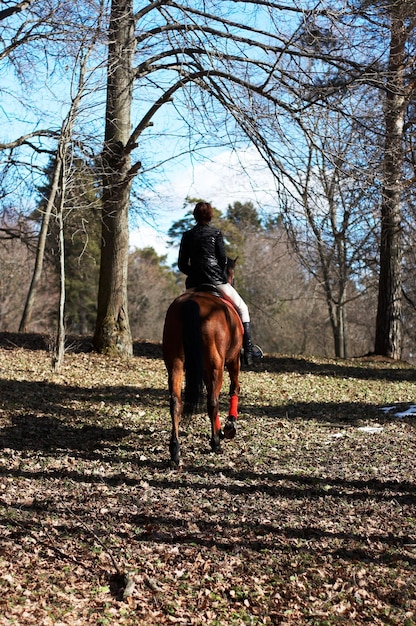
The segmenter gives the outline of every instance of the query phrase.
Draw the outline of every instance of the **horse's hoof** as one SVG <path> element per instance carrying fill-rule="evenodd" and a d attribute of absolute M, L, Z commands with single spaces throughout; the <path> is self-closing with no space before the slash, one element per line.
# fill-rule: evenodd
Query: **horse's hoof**
<path fill-rule="evenodd" d="M 227 420 L 224 426 L 224 437 L 229 440 L 234 438 L 236 434 L 236 426 L 235 424 L 236 420 L 234 417 L 230 416 Z"/>
<path fill-rule="evenodd" d="M 221 448 L 220 441 L 218 440 L 211 439 L 210 444 L 212 452 L 216 453 L 220 453 L 222 451 Z"/>
<path fill-rule="evenodd" d="M 172 439 L 169 444 L 169 448 L 171 463 L 176 464 L 177 467 L 179 465 L 180 457 L 180 447 L 179 443 L 176 439 Z"/>

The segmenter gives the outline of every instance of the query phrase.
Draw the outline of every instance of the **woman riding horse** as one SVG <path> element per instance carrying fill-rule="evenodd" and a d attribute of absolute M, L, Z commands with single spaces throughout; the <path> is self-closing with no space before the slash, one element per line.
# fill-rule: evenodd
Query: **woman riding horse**
<path fill-rule="evenodd" d="M 181 241 L 178 260 L 179 270 L 187 276 L 185 285 L 187 289 L 193 289 L 205 284 L 213 285 L 227 297 L 233 303 L 241 318 L 244 329 L 243 343 L 245 363 L 250 366 L 253 362 L 253 358 L 262 358 L 263 352 L 252 345 L 250 317 L 247 305 L 232 285 L 226 280 L 226 269 L 227 259 L 222 232 L 218 229 L 210 225 L 213 215 L 213 209 L 210 203 L 198 201 L 193 212 L 196 224 L 192 229 L 184 233 Z"/>

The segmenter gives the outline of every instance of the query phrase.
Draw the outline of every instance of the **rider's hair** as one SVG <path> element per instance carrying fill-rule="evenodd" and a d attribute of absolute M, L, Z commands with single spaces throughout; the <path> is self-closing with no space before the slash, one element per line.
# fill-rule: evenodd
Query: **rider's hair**
<path fill-rule="evenodd" d="M 195 219 L 197 223 L 206 223 L 206 224 L 210 222 L 213 216 L 213 209 L 210 203 L 204 202 L 198 202 L 195 207 L 193 214 Z"/>

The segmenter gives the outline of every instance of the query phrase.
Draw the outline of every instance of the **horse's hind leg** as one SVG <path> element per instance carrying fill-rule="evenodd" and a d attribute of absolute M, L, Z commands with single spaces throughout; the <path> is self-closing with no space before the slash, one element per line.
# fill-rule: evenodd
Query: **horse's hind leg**
<path fill-rule="evenodd" d="M 179 405 L 180 401 L 176 396 L 171 396 L 170 401 L 170 409 L 172 420 L 172 429 L 170 441 L 169 446 L 170 457 L 172 464 L 178 466 L 180 459 L 180 446 L 178 436 L 178 429 L 180 409 Z"/>
<path fill-rule="evenodd" d="M 182 410 L 181 390 L 183 377 L 183 371 L 182 366 L 180 367 L 172 368 L 169 374 L 170 407 L 170 411 L 172 426 L 171 436 L 169 446 L 170 456 L 171 462 L 174 466 L 178 466 L 180 461 L 179 427 Z"/>
<path fill-rule="evenodd" d="M 222 367 L 213 369 L 210 380 L 206 381 L 207 391 L 207 403 L 208 413 L 211 424 L 211 438 L 210 443 L 212 451 L 218 453 L 221 449 L 220 441 L 222 437 L 221 425 L 219 413 L 219 397 L 223 380 L 223 365 Z"/>
<path fill-rule="evenodd" d="M 238 415 L 238 396 L 240 388 L 239 379 L 240 365 L 239 358 L 226 364 L 230 376 L 229 405 L 229 414 L 226 422 L 224 426 L 224 437 L 227 439 L 233 439 L 236 434 L 236 422 Z"/>

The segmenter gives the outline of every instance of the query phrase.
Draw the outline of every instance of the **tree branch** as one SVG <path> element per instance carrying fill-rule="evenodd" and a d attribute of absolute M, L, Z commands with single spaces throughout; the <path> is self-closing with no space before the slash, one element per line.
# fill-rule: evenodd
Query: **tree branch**
<path fill-rule="evenodd" d="M 22 11 L 23 10 L 29 7 L 33 0 L 23 0 L 23 1 L 11 7 L 4 9 L 0 11 L 0 21 L 1 21 L 12 15 Z"/>
<path fill-rule="evenodd" d="M 32 148 L 37 149 L 30 142 L 29 140 L 36 137 L 44 137 L 59 138 L 59 132 L 48 130 L 39 130 L 20 137 L 14 141 L 5 143 L 0 143 L 0 150 L 4 150 L 13 149 L 20 146 L 25 144 L 29 144 Z"/>

